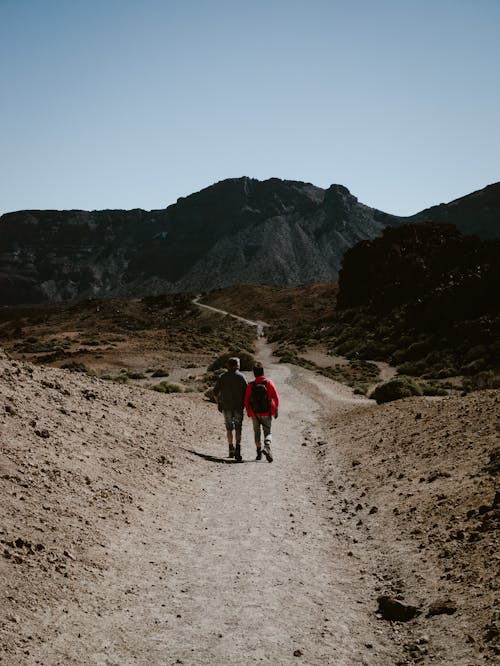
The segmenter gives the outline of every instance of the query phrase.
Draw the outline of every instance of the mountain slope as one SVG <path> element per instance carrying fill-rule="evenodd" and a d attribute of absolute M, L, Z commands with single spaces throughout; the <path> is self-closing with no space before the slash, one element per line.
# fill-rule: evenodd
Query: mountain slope
<path fill-rule="evenodd" d="M 427 221 L 452 224 L 465 234 L 476 235 L 483 239 L 492 239 L 500 237 L 500 183 L 496 183 L 446 204 L 431 207 L 411 217 L 407 221 Z"/>
<path fill-rule="evenodd" d="M 332 185 L 327 191 L 307 183 L 273 178 L 263 182 L 245 177 L 225 180 L 178 201 L 166 209 L 153 211 L 21 211 L 0 217 L 0 304 L 56 302 L 86 298 L 141 295 L 177 291 L 205 291 L 241 283 L 255 283 L 287 286 L 337 279 L 344 252 L 359 242 L 380 236 L 384 228 L 406 222 L 427 221 L 437 217 L 474 227 L 477 215 L 479 231 L 494 235 L 500 209 L 498 184 L 445 206 L 428 209 L 410 218 L 400 218 L 362 204 L 342 185 Z"/>

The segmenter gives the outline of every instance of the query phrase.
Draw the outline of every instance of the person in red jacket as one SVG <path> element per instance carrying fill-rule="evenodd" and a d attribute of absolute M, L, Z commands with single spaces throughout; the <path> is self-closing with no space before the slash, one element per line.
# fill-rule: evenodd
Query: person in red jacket
<path fill-rule="evenodd" d="M 256 460 L 261 460 L 263 452 L 268 462 L 272 462 L 273 459 L 270 448 L 272 438 L 271 431 L 272 417 L 278 418 L 279 396 L 273 381 L 265 378 L 262 363 L 256 362 L 253 368 L 253 372 L 255 380 L 249 383 L 246 389 L 244 401 L 246 411 L 248 415 L 252 419 L 257 453 Z M 264 448 L 261 447 L 261 430 L 264 437 Z"/>

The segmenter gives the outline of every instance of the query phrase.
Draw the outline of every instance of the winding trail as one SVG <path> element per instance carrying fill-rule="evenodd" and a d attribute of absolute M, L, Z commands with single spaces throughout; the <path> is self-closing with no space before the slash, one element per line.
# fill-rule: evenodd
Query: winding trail
<path fill-rule="evenodd" d="M 200 308 L 226 316 L 230 316 L 250 326 L 255 326 L 257 330 L 257 336 L 261 338 L 264 334 L 264 327 L 268 325 L 266 322 L 260 321 L 256 321 L 250 320 L 226 311 L 200 302 L 201 295 L 196 296 L 192 302 Z"/>
<path fill-rule="evenodd" d="M 271 349 L 262 335 L 257 340 L 257 353 L 281 396 L 280 417 L 273 422 L 273 463 L 256 462 L 251 425 L 245 419 L 242 444 L 243 464 L 225 459 L 227 446 L 221 418 L 212 405 L 200 402 L 202 412 L 188 439 L 178 445 L 189 450 L 189 463 L 181 465 L 162 490 L 143 496 L 140 518 L 110 537 L 107 552 L 108 567 L 97 574 L 97 588 L 68 608 L 57 610 L 43 619 L 47 627 L 62 627 L 50 645 L 32 652 L 29 663 L 64 664 L 164 666 L 170 664 L 225 666 L 264 664 L 275 666 L 293 664 L 349 666 L 386 666 L 395 662 L 387 631 L 376 619 L 359 558 L 351 552 L 353 538 L 338 513 L 338 505 L 322 478 L 336 479 L 336 469 L 323 469 L 320 448 L 330 442 L 320 427 L 321 415 L 363 407 L 368 401 L 352 395 L 348 388 L 298 367 L 273 362 Z M 247 321 L 262 333 L 264 323 Z"/>

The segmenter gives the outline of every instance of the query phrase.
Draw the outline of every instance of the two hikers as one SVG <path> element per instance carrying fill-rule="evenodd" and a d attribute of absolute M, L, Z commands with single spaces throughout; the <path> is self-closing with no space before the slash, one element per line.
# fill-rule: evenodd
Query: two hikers
<path fill-rule="evenodd" d="M 240 363 L 238 357 L 231 357 L 228 362 L 227 371 L 220 376 L 214 388 L 214 395 L 219 411 L 223 413 L 229 448 L 229 457 L 234 457 L 236 461 L 241 462 L 241 437 L 244 407 L 248 415 L 252 420 L 257 454 L 255 459 L 260 461 L 263 452 L 269 463 L 273 461 L 270 447 L 272 439 L 271 431 L 272 417 L 278 418 L 279 397 L 273 381 L 265 378 L 263 365 L 259 362 L 255 363 L 253 370 L 255 379 L 248 384 L 243 374 L 239 371 Z M 235 445 L 233 445 L 233 431 L 234 429 Z M 261 439 L 263 434 L 264 444 L 263 449 Z"/>

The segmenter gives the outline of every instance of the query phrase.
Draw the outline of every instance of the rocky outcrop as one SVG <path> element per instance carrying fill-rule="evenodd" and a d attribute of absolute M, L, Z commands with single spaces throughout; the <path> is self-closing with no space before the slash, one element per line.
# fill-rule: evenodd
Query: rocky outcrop
<path fill-rule="evenodd" d="M 292 285 L 337 279 L 344 253 L 358 242 L 379 236 L 386 227 L 418 219 L 396 217 L 362 204 L 342 185 L 333 185 L 326 190 L 307 183 L 274 178 L 262 182 L 248 178 L 225 180 L 185 198 L 165 209 L 147 212 L 142 210 L 68 211 L 22 211 L 5 215 L 0 220 L 0 305 L 65 301 L 108 296 L 135 296 L 180 291 L 205 291 L 241 283 Z M 487 199 L 494 202 L 495 189 L 487 188 Z M 435 209 L 419 214 L 423 219 Z"/>
<path fill-rule="evenodd" d="M 368 306 L 374 313 L 383 314 L 404 305 L 407 324 L 420 328 L 432 329 L 447 322 L 458 322 L 477 318 L 484 314 L 497 312 L 500 294 L 500 267 L 497 259 L 500 254 L 500 240 L 483 241 L 476 237 L 462 235 L 453 225 L 433 224 L 413 224 L 385 230 L 380 238 L 360 243 L 346 253 L 339 279 L 338 307 L 342 309 L 362 305 Z"/>

